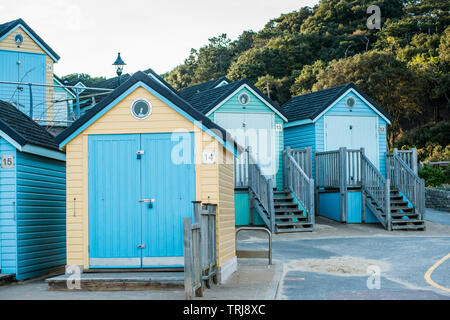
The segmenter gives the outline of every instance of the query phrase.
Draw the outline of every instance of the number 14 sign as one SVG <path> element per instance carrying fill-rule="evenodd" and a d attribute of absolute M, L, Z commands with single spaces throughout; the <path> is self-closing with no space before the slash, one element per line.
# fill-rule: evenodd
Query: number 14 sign
<path fill-rule="evenodd" d="M 14 167 L 14 157 L 11 155 L 2 155 L 1 158 L 1 168 L 4 169 L 9 169 Z"/>

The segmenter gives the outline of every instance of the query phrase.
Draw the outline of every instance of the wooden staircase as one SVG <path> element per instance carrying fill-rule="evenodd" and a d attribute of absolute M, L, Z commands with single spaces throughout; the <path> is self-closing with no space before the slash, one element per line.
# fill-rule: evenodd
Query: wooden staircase
<path fill-rule="evenodd" d="M 390 217 L 386 217 L 386 215 L 381 207 L 377 205 L 375 201 L 371 196 L 366 194 L 368 206 L 371 210 L 378 218 L 387 229 L 389 224 L 392 230 L 426 230 L 426 225 L 425 220 L 421 219 L 420 214 L 416 212 L 416 208 L 410 206 L 408 201 L 400 193 L 398 189 L 392 189 L 390 192 Z"/>
<path fill-rule="evenodd" d="M 274 191 L 274 196 L 275 222 L 275 233 L 282 233 L 293 232 L 312 231 L 313 229 L 313 225 L 310 221 L 307 212 L 301 209 L 298 203 L 294 199 L 294 197 L 290 191 L 284 190 L 286 191 Z"/>

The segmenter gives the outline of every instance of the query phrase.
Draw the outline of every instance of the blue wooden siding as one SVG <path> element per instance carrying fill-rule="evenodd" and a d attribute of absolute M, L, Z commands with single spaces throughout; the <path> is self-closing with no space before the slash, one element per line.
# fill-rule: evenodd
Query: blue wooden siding
<path fill-rule="evenodd" d="M 304 149 L 311 146 L 313 154 L 316 150 L 316 143 L 315 124 L 311 123 L 311 124 L 302 125 L 298 126 L 288 127 L 284 129 L 284 143 L 285 147 L 289 147 L 293 149 Z M 312 163 L 312 172 L 314 178 L 314 164 L 314 160 Z"/>
<path fill-rule="evenodd" d="M 242 191 L 235 191 L 235 225 L 240 226 L 249 225 L 249 203 L 248 192 Z M 254 224 L 252 225 L 259 226 L 265 226 L 264 222 L 256 211 L 254 209 Z"/>
<path fill-rule="evenodd" d="M 216 110 L 214 112 L 236 112 L 243 113 L 241 112 L 256 113 L 274 113 L 274 127 L 278 124 L 284 125 L 284 120 L 270 108 L 259 98 L 246 88 L 243 88 L 239 91 Z M 277 162 L 276 185 L 277 189 L 283 189 L 283 175 L 282 156 L 282 152 L 284 149 L 284 137 L 283 130 L 275 132 L 275 150 L 276 154 Z M 238 98 L 240 94 L 244 93 L 244 92 L 248 94 L 250 98 L 250 102 L 244 106 L 239 103 Z M 208 116 L 214 122 L 214 113 Z"/>
<path fill-rule="evenodd" d="M 328 218 L 336 221 L 340 221 L 341 220 L 339 207 L 340 209 L 340 197 L 339 193 L 320 193 L 319 196 L 319 202 L 318 207 L 319 215 L 324 216 Z"/>
<path fill-rule="evenodd" d="M 65 162 L 50 159 L 25 153 L 17 152 L 17 269 L 16 278 L 20 280 L 30 278 L 42 274 L 55 267 L 65 265 L 66 261 L 66 199 L 65 195 L 66 183 Z"/>
<path fill-rule="evenodd" d="M 17 247 L 15 207 L 16 199 L 16 166 L 11 169 L 0 169 L 0 267 L 1 273 L 16 274 L 17 258 Z M 7 141 L 0 137 L 0 155 L 12 155 L 16 162 L 16 149 Z"/>

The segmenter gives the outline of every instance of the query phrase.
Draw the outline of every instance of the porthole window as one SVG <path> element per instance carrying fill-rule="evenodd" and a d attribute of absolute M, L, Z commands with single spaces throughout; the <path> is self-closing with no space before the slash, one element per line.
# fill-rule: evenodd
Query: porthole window
<path fill-rule="evenodd" d="M 352 108 L 355 106 L 356 102 L 354 98 L 350 97 L 346 100 L 346 103 L 347 107 Z"/>
<path fill-rule="evenodd" d="M 243 93 L 238 96 L 239 103 L 242 105 L 247 105 L 249 103 L 250 99 L 249 95 L 247 93 Z"/>
<path fill-rule="evenodd" d="M 133 116 L 134 117 L 139 120 L 143 120 L 145 119 L 151 114 L 152 110 L 152 106 L 150 102 L 145 99 L 141 98 L 134 101 L 131 106 L 131 112 Z"/>
<path fill-rule="evenodd" d="M 23 44 L 23 38 L 22 34 L 18 33 L 17 33 L 14 38 L 14 40 L 16 44 L 17 45 L 19 46 Z"/>

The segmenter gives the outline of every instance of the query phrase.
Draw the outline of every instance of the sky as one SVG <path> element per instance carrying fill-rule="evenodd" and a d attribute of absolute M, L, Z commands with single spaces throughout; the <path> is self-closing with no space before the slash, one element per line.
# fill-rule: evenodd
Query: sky
<path fill-rule="evenodd" d="M 305 6 L 314 6 L 319 0 L 193 0 L 187 1 L 175 0 L 38 0 L 9 0 L 0 2 L 0 24 L 19 18 L 23 19 L 61 58 L 54 68 L 56 74 L 62 76 L 72 73 L 86 73 L 92 76 L 102 76 L 111 77 L 115 75 L 113 64 L 119 51 L 126 64 L 124 73 L 143 70 L 149 67 L 159 73 L 165 73 L 182 63 L 188 57 L 191 48 L 199 48 L 207 43 L 209 38 L 225 33 L 234 41 L 245 30 L 260 31 L 267 22 L 283 13 L 288 13 Z"/>

